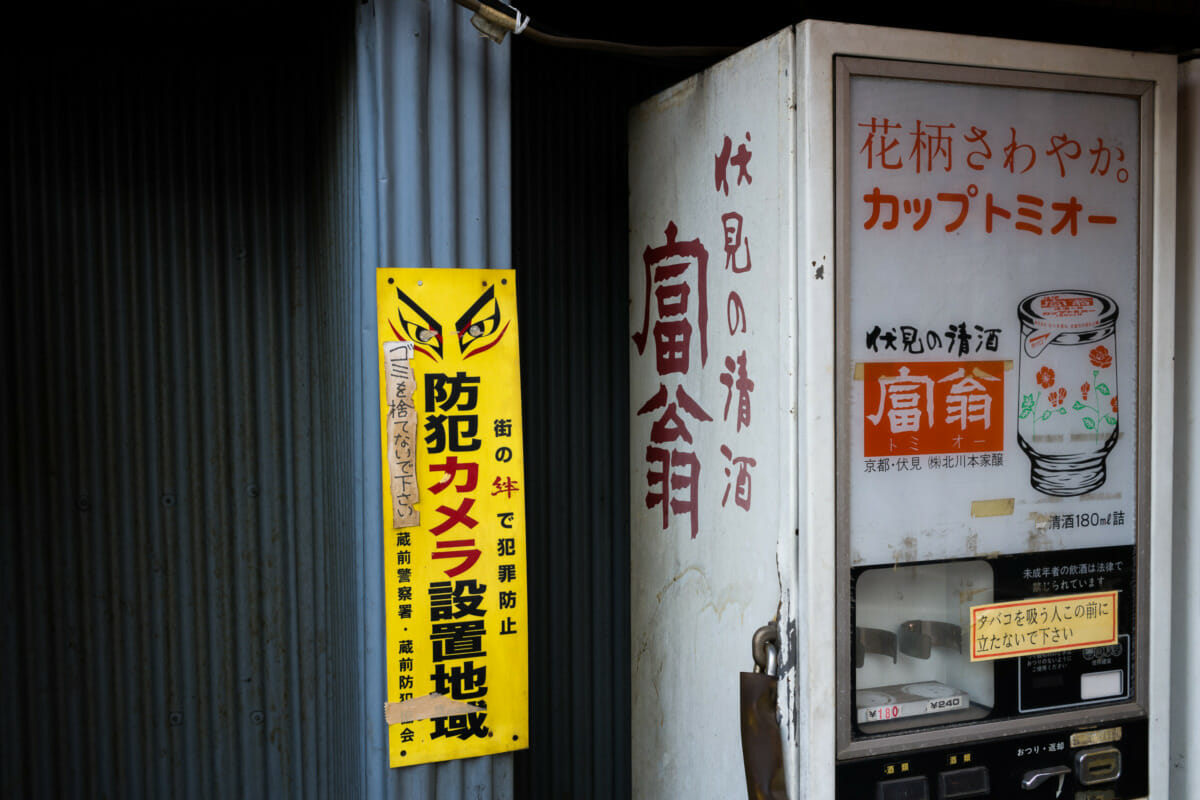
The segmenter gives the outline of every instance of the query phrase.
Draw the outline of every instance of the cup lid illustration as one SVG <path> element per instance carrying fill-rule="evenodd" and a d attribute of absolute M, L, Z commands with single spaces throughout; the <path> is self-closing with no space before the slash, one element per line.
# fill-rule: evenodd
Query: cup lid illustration
<path fill-rule="evenodd" d="M 1114 334 L 1118 310 L 1116 303 L 1109 297 L 1095 292 L 1080 290 L 1057 290 L 1029 295 L 1018 305 L 1018 316 L 1021 323 L 1023 347 L 1027 355 L 1034 358 L 1052 344 L 1069 345 L 1089 344 Z"/>

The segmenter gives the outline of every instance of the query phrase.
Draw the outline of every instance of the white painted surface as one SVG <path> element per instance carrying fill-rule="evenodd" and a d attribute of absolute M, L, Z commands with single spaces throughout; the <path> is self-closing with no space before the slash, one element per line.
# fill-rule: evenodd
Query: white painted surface
<path fill-rule="evenodd" d="M 1150 635 L 1151 797 L 1167 798 L 1167 715 L 1169 706 L 1171 489 L 1173 325 L 1175 66 L 1169 57 L 814 22 L 783 32 L 636 108 L 631 116 L 631 334 L 640 331 L 646 293 L 643 251 L 665 244 L 667 223 L 676 222 L 678 240 L 700 239 L 708 253 L 709 361 L 686 376 L 657 374 L 652 343 L 642 352 L 631 345 L 632 630 L 634 796 L 735 797 L 744 792 L 737 728 L 736 673 L 749 668 L 748 638 L 780 605 L 781 627 L 794 633 L 783 644 L 780 704 L 790 797 L 812 800 L 834 796 L 836 667 L 834 610 L 837 584 L 835 535 L 834 304 L 834 55 L 850 55 L 1148 80 L 1156 83 L 1153 182 L 1153 305 L 1151 364 L 1154 381 L 1150 415 L 1152 457 L 1148 523 L 1153 544 Z M 662 384 L 671 399 L 681 385 L 714 419 L 709 423 L 686 418 L 702 468 L 699 519 L 693 539 L 686 514 L 670 514 L 664 529 L 661 504 L 648 505 L 647 449 L 655 413 L 637 414 Z M 721 419 L 726 389 L 720 382 L 724 356 L 744 349 L 754 365 L 768 360 L 776 369 L 754 372 L 752 436 Z M 721 443 L 754 455 L 753 513 L 737 514 L 719 505 L 726 483 Z M 735 148 L 750 129 L 754 184 L 736 186 L 731 168 L 729 196 L 714 190 L 713 160 L 727 134 Z M 720 214 L 740 210 L 753 246 L 754 269 L 740 276 L 724 269 Z M 742 294 L 751 324 L 744 339 L 728 336 L 723 313 L 730 289 Z M 699 343 L 691 341 L 691 365 L 700 364 Z"/>
<path fill-rule="evenodd" d="M 1136 524 L 1139 106 L 1135 98 L 1066 91 L 857 75 L 849 78 L 849 252 L 841 254 L 842 274 L 850 267 L 848 350 L 854 365 L 867 364 L 896 376 L 901 368 L 913 372 L 900 380 L 869 374 L 851 382 L 848 467 L 851 564 L 878 564 L 1135 543 Z M 1031 358 L 1017 313 L 1023 299 L 1040 292 L 1047 302 L 1098 304 L 1100 300 L 1080 292 L 1098 292 L 1116 303 L 1115 333 L 1083 344 L 1072 344 L 1075 331 L 1032 331 L 1028 338 L 1053 337 Z M 1031 486 L 1031 461 L 1018 445 L 1018 430 L 1039 449 L 1065 454 L 1102 452 L 1120 417 L 1120 435 L 1105 459 L 1104 483 L 1084 496 L 1052 496 Z M 970 503 L 995 498 L 1014 498 L 1012 514 L 976 518 Z M 1103 524 L 1065 528 L 1050 522 L 1080 516 Z M 959 386 L 967 407 L 956 414 L 948 386 Z M 1056 136 L 1064 136 L 1062 161 L 1048 153 Z M 912 155 L 916 125 L 923 124 L 923 150 Z M 1072 315 L 1063 321 L 1099 328 L 1095 319 Z M 1107 355 L 1106 370 L 1088 361 L 1090 352 Z M 887 449 L 864 450 L 866 432 Z M 1011 142 L 1017 142 L 1011 171 L 1003 164 Z M 988 373 L 972 364 L 1006 362 Z M 1089 223 L 1097 215 L 1116 222 Z M 1065 222 L 1072 207 L 1076 224 Z"/>
<path fill-rule="evenodd" d="M 645 340 L 631 342 L 631 593 L 634 797 L 743 797 L 746 791 L 740 751 L 739 672 L 752 670 L 751 634 L 777 614 L 781 591 L 776 555 L 779 539 L 794 543 L 792 423 L 794 274 L 789 236 L 793 217 L 792 32 L 788 30 L 640 105 L 631 115 L 630 185 L 630 333 Z M 691 326 L 686 369 L 680 360 L 660 370 L 654 325 L 683 319 Z M 683 459 L 671 473 L 682 482 L 670 492 L 674 506 L 663 509 L 662 450 Z M 648 252 L 666 246 L 671 225 L 677 242 L 693 242 L 687 253 Z M 724 214 L 741 214 L 741 229 L 731 228 L 732 257 L 727 256 Z M 684 314 L 661 313 L 658 291 L 678 311 L 683 283 L 688 287 Z M 694 495 L 687 481 L 692 457 L 701 467 Z M 750 180 L 740 180 L 739 153 L 744 146 Z M 727 136 L 731 161 L 725 171 L 718 164 Z M 700 286 L 700 247 L 707 255 L 705 286 Z M 744 467 L 750 479 L 739 499 L 737 479 Z M 743 332 L 732 295 L 740 296 L 746 328 Z M 663 425 L 674 403 L 675 427 Z M 706 299 L 707 323 L 698 313 Z M 743 391 L 750 406 L 738 405 Z"/>
<path fill-rule="evenodd" d="M 1200 619 L 1200 594 L 1195 585 L 1200 572 L 1200 547 L 1195 539 L 1200 531 L 1200 471 L 1195 467 L 1200 454 L 1200 435 L 1195 398 L 1200 391 L 1200 246 L 1200 122 L 1200 59 L 1182 64 L 1179 71 L 1179 130 L 1178 253 L 1177 257 L 1178 295 L 1176 418 L 1179 432 L 1175 457 L 1175 515 L 1177 528 L 1174 547 L 1175 591 L 1173 617 L 1177 620 L 1172 673 L 1173 711 L 1171 721 L 1171 798 L 1200 798 L 1200 733 L 1196 722 L 1200 709 L 1200 688 L 1197 684 L 1196 664 L 1200 663 L 1200 636 L 1192 621 Z"/>

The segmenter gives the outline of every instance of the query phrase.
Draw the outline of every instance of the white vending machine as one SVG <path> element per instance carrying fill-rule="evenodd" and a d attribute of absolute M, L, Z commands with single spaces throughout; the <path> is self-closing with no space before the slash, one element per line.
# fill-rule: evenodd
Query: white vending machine
<path fill-rule="evenodd" d="M 635 797 L 738 797 L 747 793 L 739 739 L 738 673 L 750 669 L 750 637 L 768 620 L 778 627 L 778 721 L 788 798 L 1166 800 L 1170 641 L 1173 296 L 1176 65 L 1174 57 L 805 21 L 638 105 L 630 117 L 630 360 L 633 763 Z"/>

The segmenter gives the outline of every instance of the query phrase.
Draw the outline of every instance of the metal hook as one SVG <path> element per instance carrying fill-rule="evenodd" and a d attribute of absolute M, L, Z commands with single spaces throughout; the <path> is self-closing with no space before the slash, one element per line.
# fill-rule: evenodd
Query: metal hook
<path fill-rule="evenodd" d="M 779 641 L 777 624 L 773 621 L 756 630 L 752 638 L 752 656 L 755 663 L 755 671 L 764 672 L 769 675 L 775 675 L 777 668 L 778 641 Z"/>

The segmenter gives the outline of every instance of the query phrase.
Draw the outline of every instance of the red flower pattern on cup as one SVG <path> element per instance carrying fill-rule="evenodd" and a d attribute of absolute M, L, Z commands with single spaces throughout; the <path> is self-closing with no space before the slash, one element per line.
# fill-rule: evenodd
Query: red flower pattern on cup
<path fill-rule="evenodd" d="M 1061 405 L 1066 398 L 1067 392 L 1065 387 L 1061 387 L 1056 391 L 1048 394 L 1048 399 L 1052 407 L 1057 407 Z"/>
<path fill-rule="evenodd" d="M 1081 392 L 1082 400 L 1086 401 L 1091 387 L 1089 383 L 1085 382 L 1080 387 Z"/>
<path fill-rule="evenodd" d="M 1111 366 L 1113 362 L 1112 356 L 1104 345 L 1099 345 L 1088 352 L 1092 365 L 1098 368 L 1103 369 Z"/>
<path fill-rule="evenodd" d="M 1111 407 L 1114 414 L 1118 413 L 1118 398 L 1113 396 L 1110 401 Z"/>
<path fill-rule="evenodd" d="M 1036 376 L 1037 382 L 1044 388 L 1048 389 L 1054 385 L 1055 381 L 1055 375 L 1054 370 L 1047 366 L 1042 366 Z"/>

